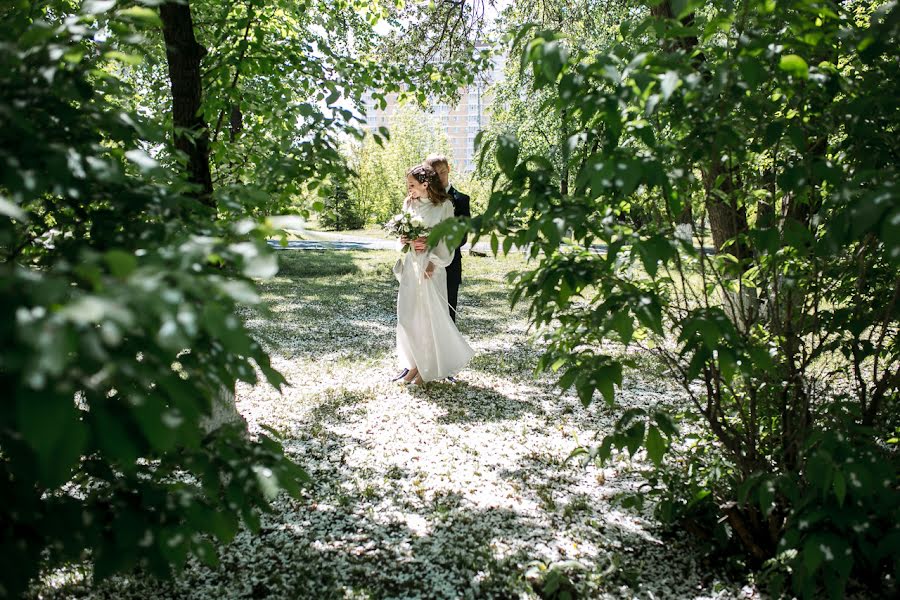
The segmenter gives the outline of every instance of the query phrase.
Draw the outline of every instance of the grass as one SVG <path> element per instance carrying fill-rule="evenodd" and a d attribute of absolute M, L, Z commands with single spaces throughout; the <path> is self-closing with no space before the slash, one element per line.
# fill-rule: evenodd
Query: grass
<path fill-rule="evenodd" d="M 88 567 L 50 574 L 32 596 L 44 598 L 425 598 L 538 598 L 541 586 L 525 577 L 530 565 L 578 564 L 571 583 L 579 597 L 694 597 L 720 582 L 715 573 L 702 566 L 683 537 L 661 544 L 651 522 L 638 515 L 624 515 L 609 500 L 635 483 L 624 463 L 605 469 L 564 462 L 578 442 L 587 443 L 611 428 L 615 415 L 601 403 L 585 409 L 570 392 L 562 393 L 547 374 L 536 378 L 532 371 L 540 351 L 530 341 L 525 304 L 510 308 L 506 274 L 525 266 L 523 258 L 464 258 L 459 327 L 477 353 L 456 384 L 437 383 L 415 390 L 388 381 L 398 368 L 394 353 L 397 283 L 391 271 L 397 253 L 384 251 L 280 251 L 281 271 L 260 287 L 269 309 L 246 309 L 243 315 L 290 384 L 281 394 L 264 384 L 237 389 L 238 407 L 254 431 L 266 424 L 283 433 L 284 450 L 310 473 L 312 482 L 301 500 L 279 497 L 257 536 L 243 530 L 231 545 L 221 548 L 221 566 L 209 569 L 194 561 L 170 583 L 139 575 L 115 577 L 102 583 L 91 583 Z M 640 382 L 620 393 L 627 406 L 660 402 L 652 382 Z"/>

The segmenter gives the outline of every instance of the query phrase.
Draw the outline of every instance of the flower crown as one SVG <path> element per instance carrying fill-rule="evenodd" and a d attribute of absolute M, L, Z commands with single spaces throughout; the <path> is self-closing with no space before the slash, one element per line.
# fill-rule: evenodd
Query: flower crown
<path fill-rule="evenodd" d="M 418 181 L 419 183 L 426 184 L 432 183 L 437 177 L 436 171 L 432 168 L 426 165 L 417 165 L 409 170 L 408 174 Z"/>

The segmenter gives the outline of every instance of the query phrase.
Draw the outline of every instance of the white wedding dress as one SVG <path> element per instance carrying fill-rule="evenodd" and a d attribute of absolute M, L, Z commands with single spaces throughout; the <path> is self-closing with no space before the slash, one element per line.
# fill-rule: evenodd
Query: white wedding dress
<path fill-rule="evenodd" d="M 397 349 L 401 365 L 409 370 L 416 366 L 424 382 L 442 379 L 454 375 L 464 368 L 475 353 L 459 332 L 450 316 L 448 307 L 446 267 L 451 263 L 454 254 L 442 240 L 437 246 L 419 254 L 412 247 L 397 261 L 394 272 L 399 281 L 397 308 L 398 321 L 397 332 Z M 426 227 L 432 228 L 445 219 L 453 217 L 455 208 L 449 199 L 439 206 L 426 200 L 411 200 L 403 208 L 422 218 Z M 429 261 L 436 265 L 431 278 L 425 277 L 425 271 Z"/>

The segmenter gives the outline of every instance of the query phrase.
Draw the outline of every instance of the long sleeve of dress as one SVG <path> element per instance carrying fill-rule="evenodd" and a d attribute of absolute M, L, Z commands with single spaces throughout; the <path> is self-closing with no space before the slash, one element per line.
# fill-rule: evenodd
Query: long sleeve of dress
<path fill-rule="evenodd" d="M 428 258 L 435 266 L 446 267 L 451 263 L 454 257 L 454 252 L 447 246 L 446 241 L 442 239 L 435 247 L 429 249 L 429 254 Z M 446 201 L 442 206 L 440 222 L 448 218 L 452 218 L 454 214 L 454 208 L 452 202 Z"/>

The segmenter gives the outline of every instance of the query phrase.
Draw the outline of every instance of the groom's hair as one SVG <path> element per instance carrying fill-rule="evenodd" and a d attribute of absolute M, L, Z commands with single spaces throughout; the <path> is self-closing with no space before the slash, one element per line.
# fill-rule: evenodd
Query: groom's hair
<path fill-rule="evenodd" d="M 430 167 L 435 168 L 441 166 L 449 168 L 449 162 L 448 158 L 444 155 L 438 154 L 429 154 L 423 162 Z"/>

